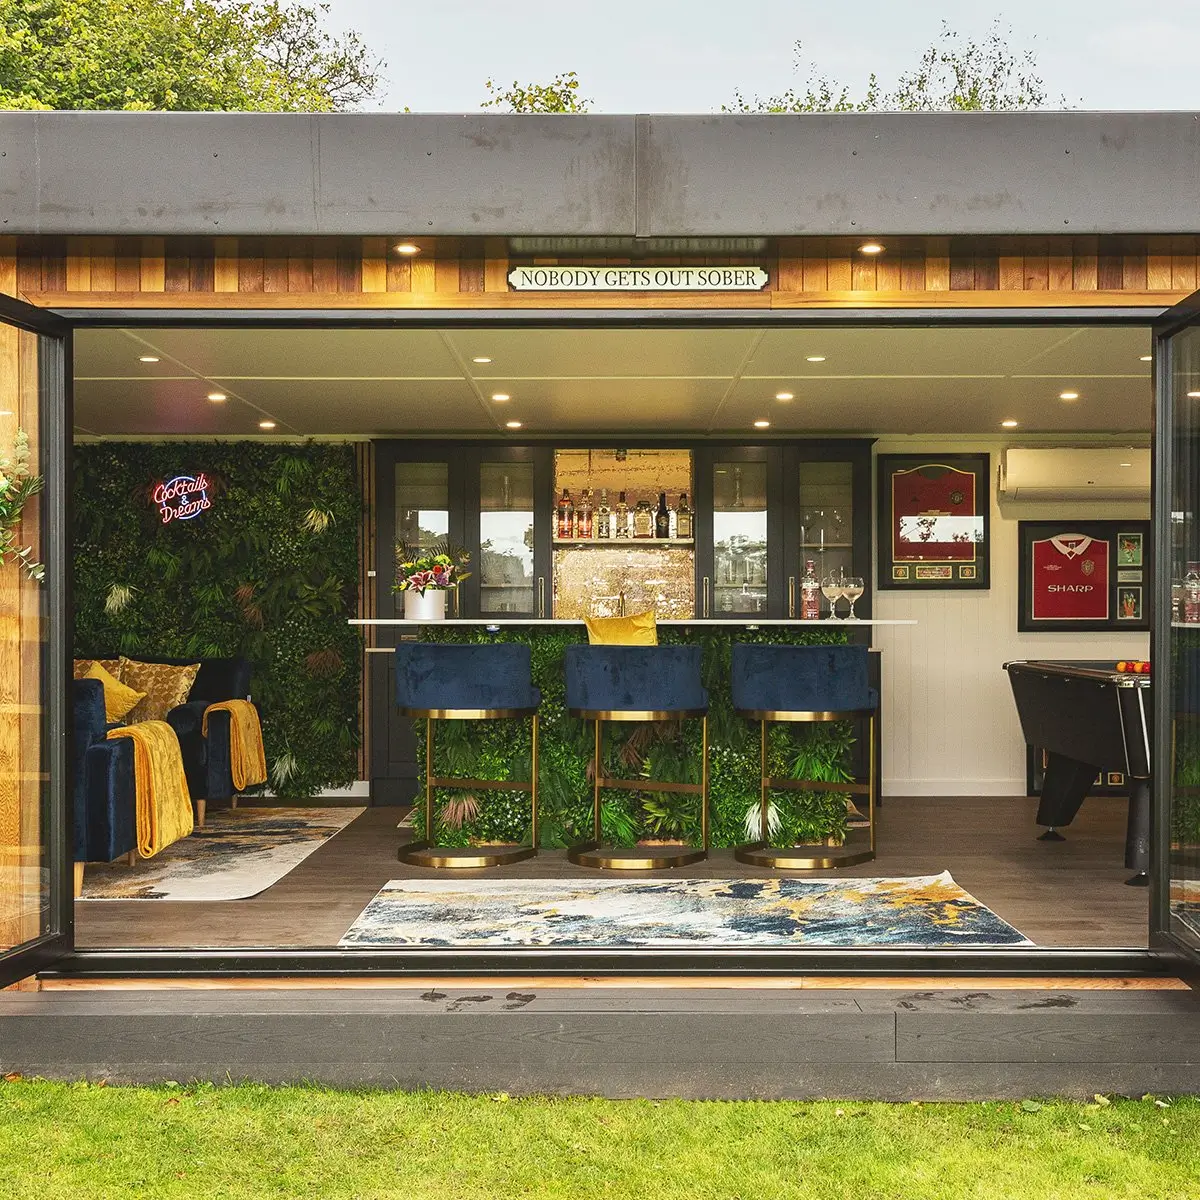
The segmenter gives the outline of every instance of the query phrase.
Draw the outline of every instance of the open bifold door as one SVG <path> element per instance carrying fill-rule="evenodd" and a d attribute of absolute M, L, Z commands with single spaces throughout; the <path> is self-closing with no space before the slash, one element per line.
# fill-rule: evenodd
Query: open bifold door
<path fill-rule="evenodd" d="M 67 525 L 67 475 L 70 445 L 70 324 L 42 310 L 0 294 L 0 914 L 0 987 L 46 968 L 73 947 L 71 823 L 67 745 L 70 690 L 66 648 L 70 534 Z"/>
<path fill-rule="evenodd" d="M 1200 969 L 1200 295 L 1199 291 L 1165 313 L 1155 327 L 1155 466 L 1153 478 L 1154 558 L 1153 659 L 1154 681 L 1154 826 L 1151 867 L 1151 946 L 1173 950 Z"/>

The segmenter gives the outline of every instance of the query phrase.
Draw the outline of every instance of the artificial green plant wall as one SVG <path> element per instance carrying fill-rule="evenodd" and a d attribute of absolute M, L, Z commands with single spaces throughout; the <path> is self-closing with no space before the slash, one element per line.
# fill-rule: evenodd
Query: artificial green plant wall
<path fill-rule="evenodd" d="M 76 446 L 74 484 L 75 657 L 123 653 L 130 656 L 203 658 L 242 655 L 252 662 L 252 693 L 261 710 L 272 787 L 282 795 L 303 796 L 351 782 L 357 775 L 361 649 L 359 635 L 345 622 L 355 614 L 360 504 L 353 448 L 345 445 L 244 443 L 102 443 Z M 155 482 L 203 472 L 209 477 L 212 506 L 194 518 L 164 523 L 152 495 Z"/>

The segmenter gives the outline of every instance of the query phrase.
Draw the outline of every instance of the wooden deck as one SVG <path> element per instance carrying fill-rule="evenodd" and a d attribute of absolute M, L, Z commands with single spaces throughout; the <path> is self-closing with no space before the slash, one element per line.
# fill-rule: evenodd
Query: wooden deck
<path fill-rule="evenodd" d="M 960 885 L 1040 946 L 1144 948 L 1147 938 L 1147 891 L 1123 886 L 1129 873 L 1122 865 L 1126 802 L 1111 798 L 1089 798 L 1063 844 L 1037 842 L 1034 799 L 988 798 L 889 798 L 879 815 L 879 858 L 843 872 L 815 872 L 805 877 L 906 876 L 949 870 Z M 379 888 L 391 878 L 445 878 L 445 873 L 405 866 L 396 861 L 396 849 L 408 833 L 395 829 L 401 813 L 395 808 L 371 808 L 274 886 L 250 900 L 217 902 L 115 901 L 76 904 L 76 940 L 79 947 L 329 947 L 335 945 Z M 564 878 L 587 873 L 567 862 L 563 851 L 553 851 L 514 866 L 461 876 Z M 736 863 L 730 851 L 715 851 L 708 861 L 678 871 L 693 877 L 752 877 L 772 874 Z M 100 867 L 88 872 L 132 870 L 124 866 Z"/>
<path fill-rule="evenodd" d="M 1200 994 L 1189 990 L 989 989 L 985 984 L 973 990 L 860 989 L 478 987 L 325 989 L 74 989 L 0 994 L 0 1072 L 124 1083 L 202 1080 L 453 1089 L 463 1091 L 703 1098 L 985 1099 L 1050 1094 L 1087 1097 L 1095 1093 L 1200 1092 Z"/>

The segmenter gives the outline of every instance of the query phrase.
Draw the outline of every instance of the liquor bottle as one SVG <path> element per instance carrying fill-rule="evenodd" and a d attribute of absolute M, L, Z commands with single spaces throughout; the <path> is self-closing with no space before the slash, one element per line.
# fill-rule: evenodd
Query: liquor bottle
<path fill-rule="evenodd" d="M 625 491 L 620 491 L 618 501 L 614 513 L 614 537 L 625 539 L 629 538 L 629 512 L 627 504 Z"/>
<path fill-rule="evenodd" d="M 657 510 L 655 516 L 655 525 L 654 536 L 659 539 L 670 539 L 670 513 L 666 501 L 666 492 L 660 492 Z"/>
<path fill-rule="evenodd" d="M 815 560 L 805 560 L 805 572 L 801 582 L 801 599 L 800 620 L 815 620 L 819 619 L 820 601 L 820 585 L 815 575 Z"/>
<path fill-rule="evenodd" d="M 1200 563 L 1189 561 L 1184 581 L 1183 622 L 1189 624 L 1200 624 Z"/>
<path fill-rule="evenodd" d="M 595 515 L 595 536 L 599 539 L 608 539 L 612 537 L 611 515 L 606 488 L 602 488 L 600 502 Z"/>
<path fill-rule="evenodd" d="M 568 489 L 564 488 L 557 504 L 557 531 L 556 536 L 561 539 L 568 539 L 574 537 L 574 510 Z"/>
<path fill-rule="evenodd" d="M 637 538 L 650 538 L 654 536 L 655 522 L 655 516 L 648 500 L 640 499 L 635 505 L 632 516 L 632 537 Z"/>
<path fill-rule="evenodd" d="M 577 513 L 577 525 L 576 536 L 581 539 L 591 539 L 593 535 L 593 512 L 591 494 L 591 488 L 584 490 Z"/>
<path fill-rule="evenodd" d="M 676 510 L 676 538 L 689 540 L 693 538 L 693 514 L 688 504 L 686 492 L 681 492 Z"/>

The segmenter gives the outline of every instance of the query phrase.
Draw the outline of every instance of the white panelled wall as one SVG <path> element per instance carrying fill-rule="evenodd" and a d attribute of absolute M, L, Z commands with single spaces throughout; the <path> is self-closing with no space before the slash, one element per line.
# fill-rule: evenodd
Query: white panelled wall
<path fill-rule="evenodd" d="M 1019 796 L 1025 794 L 1025 749 L 1003 662 L 1019 658 L 1148 658 L 1149 633 L 1017 633 L 1018 564 L 1017 521 L 1071 517 L 1079 519 L 1148 519 L 1147 504 L 998 504 L 996 476 L 1002 442 L 889 437 L 876 442 L 875 453 L 991 452 L 991 589 L 984 591 L 875 592 L 874 616 L 881 619 L 916 619 L 917 626 L 876 627 L 873 645 L 882 651 L 883 787 L 885 796 L 976 795 Z"/>

